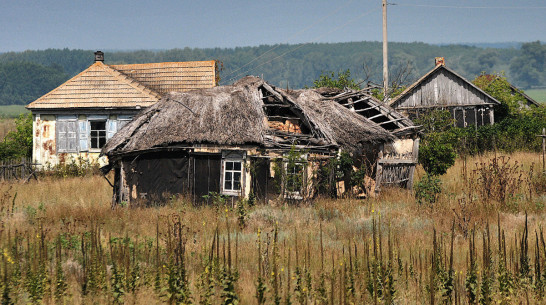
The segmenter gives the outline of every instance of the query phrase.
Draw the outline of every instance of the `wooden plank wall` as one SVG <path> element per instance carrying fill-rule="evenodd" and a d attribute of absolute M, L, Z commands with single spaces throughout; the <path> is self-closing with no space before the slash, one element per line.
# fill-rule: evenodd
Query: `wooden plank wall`
<path fill-rule="evenodd" d="M 381 186 L 395 186 L 404 187 L 408 189 L 413 189 L 415 168 L 418 162 L 419 144 L 420 139 L 414 139 L 411 158 L 383 157 L 383 153 L 380 153 L 380 157 L 377 164 L 376 185 L 375 191 L 379 193 Z"/>
<path fill-rule="evenodd" d="M 414 107 L 419 108 L 433 107 L 439 105 L 461 106 L 470 105 L 474 105 L 492 103 L 490 99 L 471 85 L 445 70 L 440 70 L 427 80 L 414 89 L 413 93 L 403 98 L 398 104 L 397 108 L 410 108 Z"/>

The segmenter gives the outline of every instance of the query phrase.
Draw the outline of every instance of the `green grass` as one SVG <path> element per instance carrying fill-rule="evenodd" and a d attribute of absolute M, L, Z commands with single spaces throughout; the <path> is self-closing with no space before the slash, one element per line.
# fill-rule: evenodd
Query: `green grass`
<path fill-rule="evenodd" d="M 525 93 L 538 102 L 542 103 L 546 103 L 546 89 L 527 89 L 529 90 L 525 90 Z"/>
<path fill-rule="evenodd" d="M 21 114 L 30 112 L 24 107 L 26 106 L 23 105 L 0 105 L 0 118 L 13 118 L 17 117 Z"/>

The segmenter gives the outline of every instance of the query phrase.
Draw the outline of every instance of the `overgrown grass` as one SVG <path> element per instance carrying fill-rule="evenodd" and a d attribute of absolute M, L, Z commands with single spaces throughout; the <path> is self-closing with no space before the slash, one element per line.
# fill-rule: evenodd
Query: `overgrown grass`
<path fill-rule="evenodd" d="M 546 199 L 540 191 L 527 192 L 531 182 L 523 180 L 513 192 L 513 200 L 508 206 L 494 198 L 484 199 L 477 188 L 481 180 L 473 179 L 473 173 L 480 173 L 480 163 L 488 164 L 495 154 L 460 160 L 442 177 L 443 192 L 433 206 L 417 204 L 412 191 L 386 188 L 378 197 L 365 200 L 346 200 L 318 199 L 311 204 L 274 206 L 256 205 L 241 213 L 241 207 L 194 207 L 182 198 L 175 198 L 165 206 L 153 208 L 111 208 L 111 188 L 101 176 L 66 178 L 47 177 L 26 184 L 0 183 L 0 212 L 3 228 L 0 232 L 2 295 L 17 303 L 50 302 L 77 304 L 92 303 L 179 303 L 224 304 L 237 299 L 241 304 L 278 303 L 304 304 L 425 303 L 469 303 L 473 298 L 509 303 L 542 302 L 546 267 L 541 228 L 546 224 L 544 209 Z M 510 155 L 510 162 L 518 161 L 524 173 L 541 168 L 539 154 L 520 153 Z M 420 169 L 417 176 L 422 177 L 425 173 Z"/>
<path fill-rule="evenodd" d="M 0 118 L 15 118 L 19 116 L 20 114 L 29 113 L 29 112 L 25 107 L 25 105 L 0 105 Z"/>

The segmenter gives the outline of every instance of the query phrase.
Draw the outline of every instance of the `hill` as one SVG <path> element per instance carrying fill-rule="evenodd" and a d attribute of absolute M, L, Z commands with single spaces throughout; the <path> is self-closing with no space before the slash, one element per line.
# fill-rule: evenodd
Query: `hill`
<path fill-rule="evenodd" d="M 353 77 L 359 80 L 369 80 L 379 83 L 381 79 L 382 59 L 381 54 L 382 46 L 380 42 L 350 42 L 346 43 L 322 43 L 265 45 L 250 47 L 197 49 L 191 48 L 164 50 L 115 51 L 106 53 L 106 62 L 110 64 L 203 60 L 217 59 L 223 63 L 221 74 L 221 84 L 227 84 L 248 74 L 260 76 L 278 86 L 294 88 L 309 86 L 324 71 L 340 71 L 350 69 Z M 434 45 L 417 42 L 411 43 L 398 43 L 394 42 L 389 44 L 389 58 L 392 76 L 406 68 L 410 68 L 405 81 L 411 83 L 433 67 L 434 57 L 440 56 L 445 57 L 448 66 L 467 78 L 472 79 L 483 71 L 504 71 L 509 80 L 516 85 L 525 88 L 537 87 L 546 85 L 546 45 L 539 42 L 523 43 L 520 48 L 488 48 L 464 45 Z M 25 104 L 44 94 L 70 77 L 82 71 L 92 63 L 93 50 L 48 49 L 32 51 L 0 53 L 0 78 L 3 82 L 18 83 L 11 86 L 9 90 L 0 83 L 0 105 L 13 104 Z M 25 69 L 14 69 L 19 65 L 25 65 Z"/>

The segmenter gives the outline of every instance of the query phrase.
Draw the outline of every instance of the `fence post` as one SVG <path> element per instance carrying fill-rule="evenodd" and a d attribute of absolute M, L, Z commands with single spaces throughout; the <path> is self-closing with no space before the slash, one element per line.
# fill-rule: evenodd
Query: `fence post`
<path fill-rule="evenodd" d="M 544 164 L 546 160 L 544 160 L 544 152 L 546 149 L 546 128 L 542 128 L 542 172 L 544 172 Z"/>

